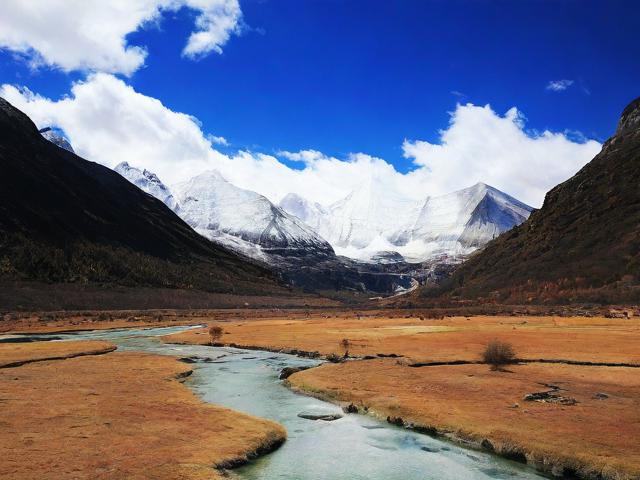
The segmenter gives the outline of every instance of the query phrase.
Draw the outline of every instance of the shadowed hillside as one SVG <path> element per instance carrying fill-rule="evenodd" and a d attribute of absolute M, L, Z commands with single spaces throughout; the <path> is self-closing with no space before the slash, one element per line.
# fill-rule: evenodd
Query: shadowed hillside
<path fill-rule="evenodd" d="M 117 173 L 101 165 L 87 161 L 43 138 L 29 118 L 0 98 L 0 280 L 12 282 L 26 280 L 53 283 L 92 283 L 205 290 L 209 292 L 248 294 L 282 293 L 287 291 L 278 286 L 268 271 L 200 236 L 160 201 L 143 192 Z"/>
<path fill-rule="evenodd" d="M 573 177 L 548 192 L 542 208 L 532 214 L 526 222 L 500 236 L 464 264 L 440 288 L 420 290 L 412 301 L 438 303 L 496 302 L 501 303 L 559 303 L 586 302 L 609 303 L 636 302 L 640 300 L 640 98 L 634 101 L 624 110 L 615 133 L 603 146 L 602 151 Z"/>

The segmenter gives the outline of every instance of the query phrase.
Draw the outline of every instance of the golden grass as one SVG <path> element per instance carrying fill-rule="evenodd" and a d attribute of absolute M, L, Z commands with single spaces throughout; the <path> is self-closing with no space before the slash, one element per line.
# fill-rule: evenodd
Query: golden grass
<path fill-rule="evenodd" d="M 175 379 L 189 371 L 189 367 L 169 357 L 145 354 L 116 352 L 104 355 L 79 357 L 61 361 L 45 361 L 13 368 L 0 369 L 0 478 L 19 480 L 34 479 L 217 479 L 223 476 L 212 467 L 245 459 L 249 453 L 280 444 L 286 436 L 284 429 L 275 423 L 202 402 L 187 388 Z"/>
<path fill-rule="evenodd" d="M 20 343 L 0 343 L 0 368 L 14 366 L 18 366 L 22 364 L 47 360 L 71 358 L 78 356 L 103 354 L 115 350 L 115 346 L 108 342 L 97 341 L 63 342 L 54 341 L 50 342 Z"/>
<path fill-rule="evenodd" d="M 640 368 L 633 368 L 536 363 L 509 367 L 512 372 L 492 372 L 487 365 L 434 366 L 413 368 L 407 365 L 417 362 L 479 361 L 486 344 L 493 338 L 512 343 L 518 358 L 630 364 L 640 364 L 640 318 L 610 319 L 599 317 L 513 317 L 509 316 L 447 317 L 439 320 L 416 317 L 364 316 L 341 314 L 332 318 L 290 316 L 252 321 L 217 321 L 225 330 L 220 342 L 278 350 L 318 351 L 323 355 L 344 353 L 340 344 L 343 337 L 350 340 L 349 354 L 358 357 L 395 354 L 405 358 L 356 361 L 320 367 L 292 375 L 289 380 L 294 387 L 329 400 L 358 403 L 370 407 L 381 416 L 401 417 L 404 421 L 435 428 L 459 438 L 471 439 L 478 445 L 487 438 L 498 453 L 526 455 L 528 461 L 543 470 L 555 474 L 575 472 L 583 478 L 631 479 L 640 475 Z M 564 390 L 560 394 L 575 398 L 579 403 L 574 406 L 522 401 L 524 394 L 548 389 L 543 384 L 560 385 Z M 205 344 L 210 340 L 203 329 L 164 337 L 168 342 Z M 599 400 L 592 397 L 599 392 L 609 394 L 608 398 Z"/>
<path fill-rule="evenodd" d="M 476 362 L 487 343 L 495 338 L 512 343 L 519 359 L 564 359 L 576 361 L 591 361 L 640 364 L 640 318 L 626 319 L 609 319 L 601 317 L 447 317 L 441 320 L 410 318 L 340 316 L 336 318 L 323 318 L 319 316 L 308 318 L 292 315 L 288 318 L 283 315 L 273 319 L 216 321 L 226 330 L 220 342 L 274 349 L 297 349 L 307 351 L 318 351 L 322 354 L 342 354 L 340 342 L 344 337 L 351 341 L 350 354 L 357 356 L 384 354 L 402 355 L 416 362 L 465 360 Z M 210 342 L 205 328 L 165 337 L 169 342 L 205 344 Z"/>

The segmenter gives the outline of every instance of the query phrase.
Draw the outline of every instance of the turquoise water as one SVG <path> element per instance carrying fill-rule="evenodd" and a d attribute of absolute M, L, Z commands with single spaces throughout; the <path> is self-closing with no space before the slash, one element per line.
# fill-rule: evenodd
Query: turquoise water
<path fill-rule="evenodd" d="M 186 329 L 184 326 L 143 330 L 124 330 L 98 331 L 59 335 L 69 339 L 102 339 L 117 343 L 119 350 L 145 351 L 164 355 L 209 357 L 212 363 L 193 363 L 194 373 L 185 383 L 206 401 L 277 421 L 287 428 L 288 439 L 280 449 L 234 471 L 233 476 L 241 479 L 256 480 L 421 480 L 539 479 L 545 478 L 526 466 L 485 453 L 462 448 L 453 444 L 390 425 L 363 415 L 346 415 L 341 419 L 329 422 L 302 419 L 297 416 L 301 411 L 342 412 L 338 407 L 322 401 L 294 393 L 282 385 L 277 375 L 284 366 L 313 366 L 320 362 L 284 354 L 215 347 L 170 345 L 162 344 L 157 337 Z"/>

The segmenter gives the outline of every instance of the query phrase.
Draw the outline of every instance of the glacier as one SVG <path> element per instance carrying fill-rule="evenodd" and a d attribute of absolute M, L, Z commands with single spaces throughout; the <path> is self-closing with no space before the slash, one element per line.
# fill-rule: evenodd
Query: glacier
<path fill-rule="evenodd" d="M 312 204 L 298 195 L 288 194 L 279 205 L 290 213 L 297 215 L 331 243 L 337 254 L 367 262 L 380 262 L 380 258 L 388 259 L 392 253 L 400 254 L 406 262 L 415 263 L 431 261 L 458 262 L 499 235 L 526 220 L 533 208 L 491 186 L 481 183 L 445 195 L 430 197 L 421 202 L 395 194 L 389 195 L 371 181 L 367 181 L 344 198 L 327 207 Z"/>

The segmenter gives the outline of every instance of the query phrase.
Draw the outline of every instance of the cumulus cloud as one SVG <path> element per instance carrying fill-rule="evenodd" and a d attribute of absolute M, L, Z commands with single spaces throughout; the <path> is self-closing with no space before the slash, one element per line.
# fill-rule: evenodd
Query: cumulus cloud
<path fill-rule="evenodd" d="M 551 91 L 558 92 L 563 91 L 567 89 L 574 84 L 574 80 L 563 79 L 561 80 L 557 80 L 551 81 L 547 84 L 546 89 Z"/>
<path fill-rule="evenodd" d="M 451 117 L 449 127 L 441 132 L 439 142 L 434 144 L 424 141 L 404 141 L 403 148 L 405 157 L 411 158 L 419 168 L 413 174 L 422 176 L 426 190 L 430 192 L 443 193 L 458 189 L 480 181 L 491 185 L 535 207 L 540 206 L 546 192 L 554 186 L 572 176 L 600 150 L 600 144 L 593 140 L 581 142 L 571 140 L 565 134 L 546 131 L 537 134 L 525 131 L 525 118 L 516 108 L 512 108 L 503 115 L 495 113 L 489 105 L 483 107 L 467 104 L 457 106 Z"/>
<path fill-rule="evenodd" d="M 534 206 L 540 206 L 546 191 L 572 175 L 595 155 L 601 146 L 596 141 L 576 142 L 562 133 L 544 132 L 533 135 L 524 129 L 524 117 L 514 108 L 500 116 L 488 106 L 458 105 L 452 115 L 448 128 L 442 131 L 438 142 L 404 141 L 404 155 L 414 160 L 415 170 L 405 174 L 399 172 L 386 160 L 362 153 L 354 153 L 341 160 L 314 150 L 279 152 L 276 156 L 242 150 L 232 155 L 222 154 L 214 145 L 216 137 L 204 132 L 196 118 L 170 110 L 158 100 L 137 92 L 123 81 L 109 74 L 95 74 L 73 85 L 70 95 L 59 100 L 52 100 L 11 85 L 0 86 L 0 95 L 30 116 L 39 127 L 57 126 L 64 130 L 77 153 L 85 158 L 112 167 L 123 161 L 156 172 L 165 183 L 176 184 L 206 170 L 215 169 L 236 186 L 260 192 L 276 203 L 290 191 L 326 205 L 339 200 L 364 183 L 374 185 L 381 196 L 402 196 L 417 200 L 467 187 L 479 181 L 492 185 Z M 302 162 L 302 168 L 291 168 L 283 163 L 284 159 Z"/>
<path fill-rule="evenodd" d="M 129 45 L 126 36 L 149 23 L 159 21 L 164 13 L 185 7 L 199 12 L 195 22 L 195 31 L 190 35 L 182 54 L 190 58 L 197 58 L 212 52 L 220 53 L 232 34 L 239 32 L 242 15 L 238 0 L 129 0 L 107 1 L 65 0 L 5 0 L 2 4 L 2 14 L 0 18 L 0 47 L 13 51 L 23 57 L 34 67 L 45 65 L 58 67 L 65 71 L 80 70 L 109 72 L 130 75 L 143 65 L 147 54 L 144 46 Z"/>
<path fill-rule="evenodd" d="M 186 114 L 171 111 L 157 99 L 137 93 L 133 88 L 114 76 L 104 73 L 91 75 L 86 81 L 75 83 L 69 96 L 56 101 L 10 85 L 2 85 L 0 95 L 29 115 L 38 127 L 58 126 L 65 132 L 77 153 L 85 158 L 112 167 L 124 160 L 133 165 L 150 169 L 167 179 L 174 177 L 180 180 L 189 178 L 191 172 L 201 171 L 209 167 L 208 158 L 212 153 L 211 142 L 205 138 L 196 119 Z"/>

